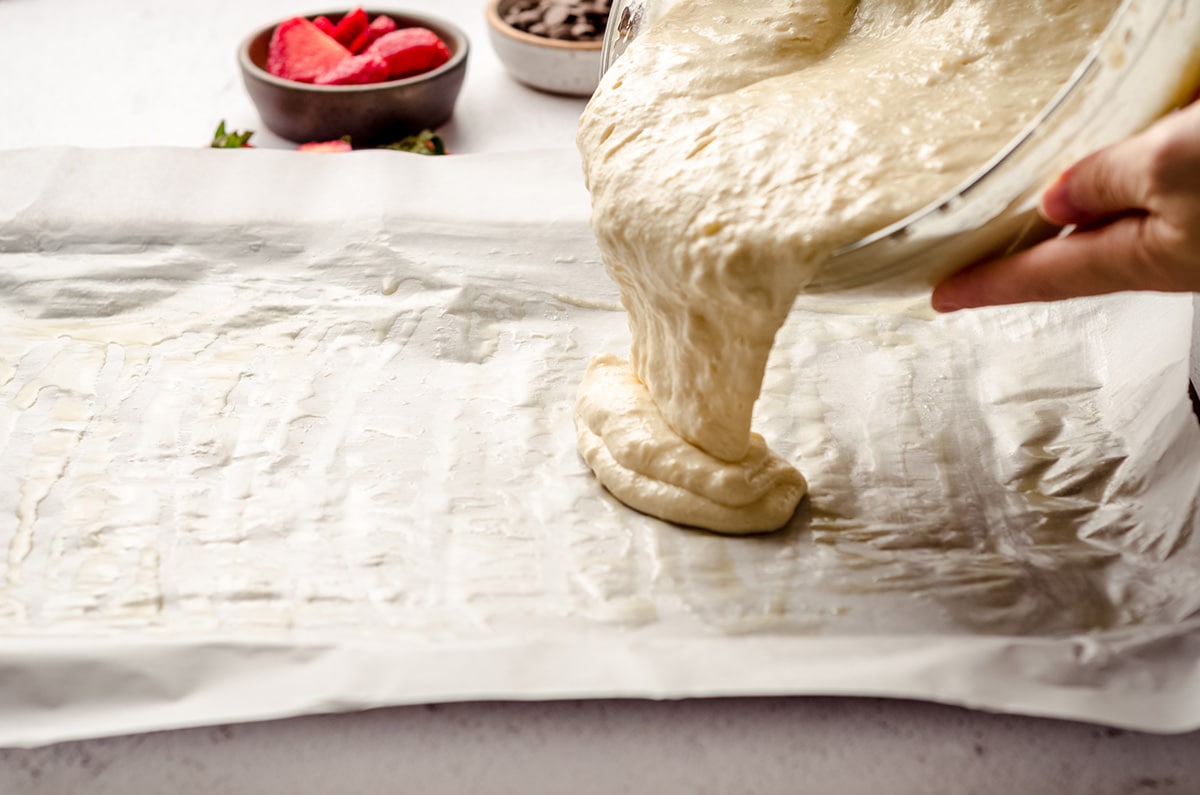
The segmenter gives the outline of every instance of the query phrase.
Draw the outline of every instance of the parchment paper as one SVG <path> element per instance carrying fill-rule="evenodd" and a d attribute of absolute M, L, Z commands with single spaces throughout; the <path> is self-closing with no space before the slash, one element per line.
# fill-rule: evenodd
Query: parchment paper
<path fill-rule="evenodd" d="M 0 745 L 32 745 L 99 735 L 436 700 L 816 694 L 908 697 L 1165 732 L 1200 728 L 1200 553 L 1197 546 L 1200 434 L 1186 395 L 1192 298 L 1129 296 L 938 317 L 833 315 L 797 309 L 780 336 L 756 413 L 756 429 L 808 476 L 812 493 L 788 529 L 759 538 L 723 538 L 636 515 L 603 493 L 576 454 L 571 421 L 575 388 L 592 353 L 627 351 L 625 320 L 593 246 L 575 152 L 429 158 L 380 151 L 328 156 L 263 151 L 43 149 L 0 153 L 0 708 Z"/>

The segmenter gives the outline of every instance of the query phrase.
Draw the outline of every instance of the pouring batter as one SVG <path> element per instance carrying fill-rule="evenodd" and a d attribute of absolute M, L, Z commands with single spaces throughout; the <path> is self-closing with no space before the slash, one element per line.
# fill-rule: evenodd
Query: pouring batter
<path fill-rule="evenodd" d="M 785 525 L 806 490 L 804 478 L 751 431 L 751 418 L 774 337 L 797 297 L 833 252 L 941 197 L 976 172 L 1022 129 L 1068 80 L 1118 6 L 1117 0 L 747 0 L 682 0 L 640 37 L 609 70 L 581 119 L 579 138 L 599 248 L 629 315 L 632 343 L 629 363 L 607 355 L 595 358 L 581 387 L 575 418 L 580 450 L 602 484 L 629 506 L 670 521 L 731 533 L 766 531 Z"/>

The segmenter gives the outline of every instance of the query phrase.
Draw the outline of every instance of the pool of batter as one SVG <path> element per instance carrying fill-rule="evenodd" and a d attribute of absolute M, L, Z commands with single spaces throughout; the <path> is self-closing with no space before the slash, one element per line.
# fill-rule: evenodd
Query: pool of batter
<path fill-rule="evenodd" d="M 629 361 L 606 355 L 595 357 L 581 385 L 575 420 L 580 451 L 602 484 L 624 504 L 669 521 L 729 533 L 766 532 L 787 523 L 806 490 L 805 478 L 750 429 L 772 341 L 796 299 L 834 251 L 921 208 L 968 179 L 1004 147 L 1068 81 L 1120 4 L 1109 0 L 681 0 L 639 37 L 606 74 L 581 119 L 578 140 L 593 207 L 592 222 L 607 271 L 619 287 L 633 335 Z"/>

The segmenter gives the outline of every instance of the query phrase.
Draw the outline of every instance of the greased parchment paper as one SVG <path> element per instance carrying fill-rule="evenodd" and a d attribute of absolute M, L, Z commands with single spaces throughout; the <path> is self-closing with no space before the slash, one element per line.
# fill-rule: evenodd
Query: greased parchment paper
<path fill-rule="evenodd" d="M 575 152 L 429 158 L 375 151 L 327 158 L 294 153 L 162 150 L 32 150 L 0 155 L 0 744 L 24 746 L 95 735 L 434 700 L 562 697 L 853 694 L 911 697 L 1168 732 L 1200 727 L 1200 553 L 1197 542 L 1200 434 L 1186 400 L 1191 297 L 1131 296 L 938 317 L 820 315 L 798 310 L 782 332 L 756 414 L 756 428 L 810 478 L 811 498 L 784 532 L 756 538 L 725 538 L 666 525 L 623 508 L 599 488 L 576 454 L 571 420 L 575 388 L 592 353 L 627 351 L 625 319 L 595 254 Z"/>

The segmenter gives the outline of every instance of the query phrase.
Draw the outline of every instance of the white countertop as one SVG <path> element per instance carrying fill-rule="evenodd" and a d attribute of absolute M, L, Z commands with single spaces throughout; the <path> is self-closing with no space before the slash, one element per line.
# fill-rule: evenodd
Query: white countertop
<path fill-rule="evenodd" d="M 246 34 L 289 15 L 331 8 L 330 4 L 274 0 L 216 0 L 196 5 L 127 0 L 102 5 L 81 0 L 5 0 L 0 7 L 0 100 L 9 111 L 0 130 L 0 148 L 66 145 L 101 147 L 134 146 L 207 146 L 219 121 L 236 130 L 255 130 L 254 145 L 279 149 L 294 146 L 267 131 L 244 89 L 236 60 L 236 49 Z M 455 153 L 493 152 L 573 146 L 576 121 L 586 101 L 528 90 L 508 77 L 488 43 L 482 0 L 441 0 L 437 2 L 395 3 L 386 6 L 430 13 L 458 22 L 471 40 L 467 77 L 452 120 L 440 131 Z"/>
<path fill-rule="evenodd" d="M 180 793 L 571 792 L 1054 793 L 1191 793 L 1200 791 L 1200 734 L 1158 737 L 1072 723 L 986 714 L 946 706 L 864 699 L 798 698 L 661 702 L 486 703 L 421 706 L 69 743 L 27 751 L 0 751 L 0 793 L 78 793 L 136 795 L 169 790 Z M 82 0 L 2 0 L 0 6 L 0 106 L 8 109 L 0 129 L 0 149 L 46 146 L 205 146 L 219 120 L 236 129 L 254 129 L 259 147 L 289 146 L 264 129 L 240 83 L 233 51 L 246 31 L 283 16 L 328 7 L 277 0 L 220 0 L 186 5 L 139 0 L 99 3 Z M 507 151 L 571 145 L 582 100 L 538 94 L 513 82 L 502 70 L 487 41 L 480 0 L 393 4 L 445 15 L 465 27 L 473 42 L 468 78 L 453 122 L 441 131 L 455 152 Z"/>

